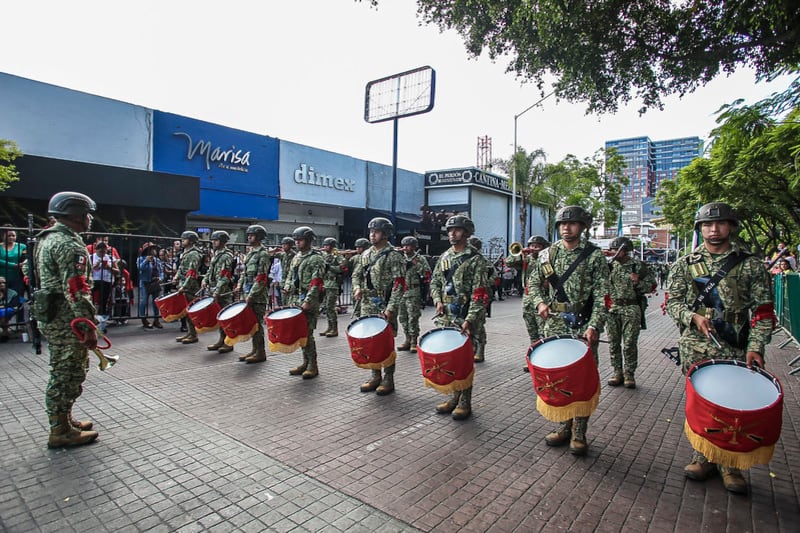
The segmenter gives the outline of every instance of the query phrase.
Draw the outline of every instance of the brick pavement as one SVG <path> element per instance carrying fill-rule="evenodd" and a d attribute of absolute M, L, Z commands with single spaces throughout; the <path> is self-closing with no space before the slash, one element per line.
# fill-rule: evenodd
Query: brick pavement
<path fill-rule="evenodd" d="M 653 304 L 648 313 L 649 329 L 642 335 L 637 391 L 602 387 L 600 405 L 589 426 L 590 453 L 584 459 L 571 456 L 566 448 L 547 448 L 542 439 L 552 426 L 536 412 L 531 377 L 523 371 L 526 344 L 517 298 L 494 303 L 486 358 L 476 372 L 472 419 L 460 423 L 432 411 L 442 396 L 423 385 L 415 355 L 398 354 L 397 393 L 383 398 L 357 391 L 369 373 L 352 365 L 344 337 L 318 340 L 321 377 L 308 381 L 287 375 L 301 355 L 274 354 L 260 366 L 237 363 L 234 354 L 221 355 L 204 350 L 215 334 L 203 334 L 200 344 L 185 346 L 174 343 L 175 324 L 162 331 L 145 331 L 133 324 L 108 331 L 122 362 L 104 374 L 93 370 L 75 412 L 93 417 L 101 436 L 95 444 L 71 450 L 47 450 L 43 392 L 47 377 L 46 356 L 32 356 L 30 346 L 14 342 L 0 346 L 0 440 L 4 454 L 0 455 L 0 529 L 11 531 L 263 531 L 537 531 L 543 529 L 574 531 L 796 531 L 800 518 L 800 452 L 798 433 L 800 383 L 787 373 L 786 362 L 798 353 L 793 344 L 779 350 L 780 337 L 769 347 L 768 365 L 785 387 L 784 426 L 772 464 L 751 469 L 752 496 L 728 495 L 717 477 L 703 484 L 684 480 L 682 469 L 692 453 L 683 434 L 683 379 L 676 367 L 660 354 L 661 347 L 675 344 L 676 329 Z M 607 351 L 601 344 L 601 381 L 610 375 Z M 431 327 L 431 308 L 423 314 L 423 332 Z"/>

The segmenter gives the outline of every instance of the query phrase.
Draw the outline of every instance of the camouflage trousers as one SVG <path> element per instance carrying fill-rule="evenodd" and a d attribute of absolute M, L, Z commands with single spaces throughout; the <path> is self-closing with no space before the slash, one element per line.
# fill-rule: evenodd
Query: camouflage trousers
<path fill-rule="evenodd" d="M 310 355 L 316 356 L 317 354 L 315 339 L 313 334 L 317 324 L 319 316 L 319 309 L 312 308 L 309 312 L 305 314 L 307 320 L 308 332 L 308 336 L 306 346 L 301 349 L 305 360 L 307 360 Z"/>
<path fill-rule="evenodd" d="M 529 338 L 531 344 L 537 340 L 540 336 L 544 334 L 544 321 L 538 314 L 532 304 L 524 300 L 523 301 L 522 317 L 525 323 Z"/>
<path fill-rule="evenodd" d="M 693 328 L 684 331 L 679 341 L 679 349 L 682 373 L 686 375 L 690 368 L 699 361 L 710 359 L 732 359 L 742 361 L 746 361 L 746 351 L 738 348 L 732 347 L 720 338 L 722 349 L 719 348 Z"/>
<path fill-rule="evenodd" d="M 421 314 L 421 298 L 419 289 L 408 289 L 404 294 L 399 308 L 398 317 L 399 322 L 408 338 L 416 340 L 419 336 L 420 332 L 419 322 Z"/>
<path fill-rule="evenodd" d="M 265 346 L 264 318 L 266 313 L 267 305 L 265 302 L 251 302 L 249 305 L 255 313 L 257 320 L 257 325 L 258 327 L 252 338 L 253 343 L 253 347 L 257 349 Z"/>
<path fill-rule="evenodd" d="M 617 372 L 621 371 L 634 373 L 638 366 L 638 341 L 641 328 L 641 311 L 639 305 L 627 305 L 623 306 L 614 306 L 609 313 L 606 325 L 611 363 L 612 368 Z"/>
<path fill-rule="evenodd" d="M 82 392 L 82 384 L 86 378 L 89 365 L 87 348 L 79 342 L 67 324 L 63 327 L 51 326 L 42 326 L 42 333 L 47 338 L 50 355 L 50 378 L 46 388 L 45 406 L 49 416 L 54 416 L 70 413 L 73 405 Z"/>
<path fill-rule="evenodd" d="M 321 306 L 329 323 L 334 326 L 338 326 L 338 320 L 337 307 L 340 291 L 339 287 L 325 287 L 323 300 Z"/>

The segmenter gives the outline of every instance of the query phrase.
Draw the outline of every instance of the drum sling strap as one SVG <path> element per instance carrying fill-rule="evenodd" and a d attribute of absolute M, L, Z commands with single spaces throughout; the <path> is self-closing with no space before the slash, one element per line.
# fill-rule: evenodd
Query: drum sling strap
<path fill-rule="evenodd" d="M 446 283 L 445 288 L 445 293 L 449 296 L 455 297 L 455 287 L 453 281 L 454 274 L 465 262 L 475 256 L 473 251 L 470 247 L 466 253 L 450 263 L 448 268 L 445 272 Z M 450 304 L 452 313 L 459 318 L 464 319 L 468 313 L 469 307 L 469 296 L 467 296 L 467 301 L 463 302 L 459 299 Z"/>
<path fill-rule="evenodd" d="M 563 286 L 571 275 L 579 265 L 583 261 L 597 248 L 589 242 L 579 255 L 561 276 L 557 276 L 554 270 L 546 279 L 555 290 L 557 301 L 561 303 L 569 303 L 569 299 L 565 291 Z"/>
<path fill-rule="evenodd" d="M 365 279 L 367 287 L 370 291 L 374 291 L 375 287 L 372 281 L 371 274 L 372 269 L 382 257 L 388 255 L 392 249 L 388 244 L 383 250 L 372 258 L 370 260 L 368 264 L 365 269 Z"/>
<path fill-rule="evenodd" d="M 733 253 L 722 266 L 714 275 L 700 292 L 690 307 L 691 312 L 695 312 L 702 306 L 713 290 L 738 264 L 748 257 L 748 254 L 742 253 Z"/>

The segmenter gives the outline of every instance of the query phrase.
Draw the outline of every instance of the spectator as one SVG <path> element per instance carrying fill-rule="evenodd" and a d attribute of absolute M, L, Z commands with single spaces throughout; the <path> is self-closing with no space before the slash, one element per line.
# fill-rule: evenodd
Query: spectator
<path fill-rule="evenodd" d="M 786 258 L 781 258 L 775 265 L 771 270 L 770 273 L 774 275 L 784 274 L 794 272 L 794 270 L 791 266 L 790 261 Z"/>
<path fill-rule="evenodd" d="M 504 263 L 502 272 L 503 284 L 503 290 L 506 295 L 511 295 L 513 291 L 515 278 L 516 278 L 516 270 L 508 266 Z"/>
<path fill-rule="evenodd" d="M 151 242 L 147 242 L 143 245 L 137 262 L 139 293 L 138 313 L 141 319 L 143 327 L 147 329 L 162 328 L 159 319 L 159 312 L 154 300 L 161 294 L 161 285 L 164 279 L 164 265 L 161 258 L 165 256 L 164 251 L 159 249 L 157 245 Z M 154 319 L 152 325 L 148 322 L 148 300 Z"/>
<path fill-rule="evenodd" d="M 109 305 L 111 301 L 113 279 L 119 272 L 116 262 L 107 252 L 108 247 L 104 242 L 100 241 L 95 244 L 94 249 L 94 253 L 89 257 L 92 265 L 93 287 L 93 300 L 99 315 L 107 317 L 110 313 Z"/>
<path fill-rule="evenodd" d="M 118 252 L 114 247 L 109 244 L 109 236 L 100 236 L 98 235 L 94 244 L 87 245 L 87 250 L 90 255 L 94 253 L 97 246 L 101 242 L 105 244 L 107 248 L 107 253 L 116 261 L 120 260 L 120 256 Z"/>
<path fill-rule="evenodd" d="M 25 288 L 22 271 L 20 265 L 24 262 L 26 253 L 26 246 L 17 242 L 17 233 L 7 224 L 2 229 L 2 249 L 0 249 L 0 276 L 5 277 L 8 288 L 12 289 L 19 295 L 23 294 Z"/>
<path fill-rule="evenodd" d="M 8 323 L 9 317 L 13 316 L 20 303 L 18 294 L 12 289 L 7 287 L 6 277 L 0 276 L 0 327 L 2 330 L 0 333 L 0 343 L 8 342 L 9 338 Z"/>

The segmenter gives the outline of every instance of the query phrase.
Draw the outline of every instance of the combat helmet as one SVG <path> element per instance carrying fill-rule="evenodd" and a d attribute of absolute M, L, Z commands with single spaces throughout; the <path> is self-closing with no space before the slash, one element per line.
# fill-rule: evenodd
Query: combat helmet
<path fill-rule="evenodd" d="M 534 235 L 529 238 L 527 242 L 527 246 L 530 247 L 536 244 L 540 245 L 545 248 L 550 246 L 550 242 L 544 237 L 540 235 Z"/>
<path fill-rule="evenodd" d="M 224 244 L 228 242 L 230 238 L 228 232 L 221 230 L 217 230 L 212 233 L 209 240 L 218 240 Z"/>
<path fill-rule="evenodd" d="M 292 237 L 286 236 L 287 237 L 283 237 L 281 241 L 281 244 L 287 244 L 291 246 L 294 246 L 295 244 L 294 240 Z"/>
<path fill-rule="evenodd" d="M 323 240 L 323 246 L 331 246 L 335 248 L 339 245 L 336 239 L 332 237 L 328 237 Z"/>
<path fill-rule="evenodd" d="M 482 241 L 478 237 L 472 236 L 471 236 L 468 241 L 471 246 L 476 249 L 480 251 L 482 248 Z"/>
<path fill-rule="evenodd" d="M 474 234 L 475 228 L 473 221 L 468 217 L 464 215 L 454 215 L 449 218 L 446 222 L 445 226 L 447 230 L 454 228 L 462 228 L 470 235 Z"/>
<path fill-rule="evenodd" d="M 699 229 L 701 223 L 705 222 L 720 221 L 729 221 L 735 226 L 739 227 L 739 219 L 734 209 L 728 204 L 721 202 L 712 202 L 704 205 L 699 208 L 695 215 L 695 222 L 694 226 L 695 230 Z"/>
<path fill-rule="evenodd" d="M 302 226 L 297 228 L 293 232 L 292 237 L 295 241 L 300 239 L 304 239 L 312 243 L 316 238 L 315 231 L 314 233 L 313 229 L 307 226 Z"/>
<path fill-rule="evenodd" d="M 586 229 L 590 229 L 592 222 L 592 215 L 582 207 L 578 205 L 569 205 L 561 208 L 556 214 L 555 220 L 556 228 L 560 223 L 571 222 L 579 222 L 583 224 Z"/>
<path fill-rule="evenodd" d="M 195 243 L 199 241 L 199 237 L 197 233 L 196 232 L 187 230 L 187 231 L 182 232 L 181 237 L 181 239 L 187 239 L 191 241 L 193 243 Z"/>
<path fill-rule="evenodd" d="M 390 220 L 386 218 L 382 217 L 376 217 L 371 220 L 368 224 L 368 230 L 375 230 L 383 232 L 384 237 L 388 238 L 392 235 L 394 230 L 394 226 Z"/>
<path fill-rule="evenodd" d="M 48 214 L 54 216 L 81 216 L 96 211 L 96 204 L 89 196 L 77 192 L 65 191 L 54 194 L 49 201 L 48 210 Z"/>
<path fill-rule="evenodd" d="M 626 251 L 633 251 L 633 244 L 631 240 L 627 237 L 622 236 L 618 236 L 610 243 L 609 249 L 622 249 Z"/>
<path fill-rule="evenodd" d="M 367 239 L 362 237 L 362 238 L 357 239 L 354 244 L 354 247 L 359 248 L 363 248 L 365 249 L 370 247 L 371 245 L 370 241 Z"/>
<path fill-rule="evenodd" d="M 246 230 L 246 235 L 255 234 L 260 241 L 266 238 L 267 234 L 266 229 L 261 225 L 255 224 L 249 226 Z"/>
<path fill-rule="evenodd" d="M 414 248 L 414 249 L 418 249 L 419 248 L 419 244 L 418 239 L 412 236 L 405 236 L 401 241 L 401 246 L 410 246 Z"/>

